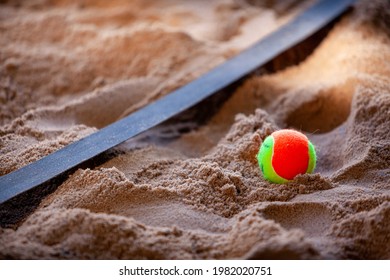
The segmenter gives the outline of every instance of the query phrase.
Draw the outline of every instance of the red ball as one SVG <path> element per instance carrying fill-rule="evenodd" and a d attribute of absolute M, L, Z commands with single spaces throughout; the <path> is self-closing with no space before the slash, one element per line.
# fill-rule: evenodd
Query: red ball
<path fill-rule="evenodd" d="M 284 183 L 289 181 L 299 174 L 312 173 L 314 170 L 316 163 L 316 155 L 314 146 L 305 135 L 297 131 L 289 129 L 285 129 L 274 132 L 264 140 L 261 146 L 257 157 L 259 165 L 265 179 L 275 183 Z"/>

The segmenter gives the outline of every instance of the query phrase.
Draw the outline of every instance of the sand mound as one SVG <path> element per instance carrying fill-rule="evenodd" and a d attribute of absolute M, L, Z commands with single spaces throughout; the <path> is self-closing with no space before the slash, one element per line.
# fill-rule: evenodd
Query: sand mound
<path fill-rule="evenodd" d="M 248 258 L 298 259 L 339 258 L 390 259 L 390 66 L 389 10 L 384 1 L 361 3 L 338 23 L 310 56 L 300 64 L 272 74 L 255 75 L 245 80 L 205 123 L 178 121 L 165 124 L 119 146 L 111 158 L 95 168 L 84 168 L 73 172 L 22 224 L 0 229 L 0 254 L 1 258 L 204 259 Z M 6 174 L 40 158 L 128 114 L 198 76 L 277 27 L 310 2 L 278 1 L 269 7 L 268 1 L 215 1 L 210 9 L 208 1 L 185 3 L 170 0 L 154 3 L 142 1 L 106 1 L 90 0 L 77 5 L 72 1 L 36 1 L 29 4 L 11 2 L 0 8 L 1 51 L 0 61 L 2 100 L 0 139 L 0 174 Z M 270 184 L 262 178 L 255 156 L 263 139 L 275 130 L 289 127 L 304 131 L 317 148 L 318 162 L 316 174 L 302 175 L 285 185 Z M 262 22 L 266 28 L 257 33 L 253 27 Z"/>

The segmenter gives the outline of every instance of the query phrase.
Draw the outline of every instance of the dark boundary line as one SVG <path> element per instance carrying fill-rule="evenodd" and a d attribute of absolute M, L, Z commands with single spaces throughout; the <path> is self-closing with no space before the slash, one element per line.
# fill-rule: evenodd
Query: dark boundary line
<path fill-rule="evenodd" d="M 197 79 L 122 119 L 39 160 L 9 174 L 0 177 L 0 204 L 25 192 L 43 184 L 70 170 L 127 140 L 155 126 L 188 109 L 210 96 L 242 78 L 282 53 L 306 39 L 345 11 L 355 0 L 323 0 L 308 9 L 289 23 L 258 42 L 256 44 Z"/>

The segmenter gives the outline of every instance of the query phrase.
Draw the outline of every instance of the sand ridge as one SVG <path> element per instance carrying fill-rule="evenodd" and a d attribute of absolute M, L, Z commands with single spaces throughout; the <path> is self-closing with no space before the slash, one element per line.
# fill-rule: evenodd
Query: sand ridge
<path fill-rule="evenodd" d="M 389 259 L 390 245 L 390 69 L 387 63 L 390 58 L 390 40 L 383 0 L 375 3 L 362 2 L 336 25 L 321 44 L 304 62 L 276 73 L 252 76 L 246 80 L 206 123 L 181 133 L 184 123 L 158 127 L 118 147 L 116 155 L 95 169 L 78 169 L 53 193 L 43 200 L 37 210 L 15 229 L 0 228 L 0 257 L 5 258 L 177 259 L 275 258 L 314 259 Z M 284 20 L 283 11 L 292 9 L 294 1 L 277 2 L 274 7 L 266 7 L 259 1 L 215 1 L 214 14 L 209 10 L 203 14 L 205 7 L 202 0 L 194 10 L 171 1 L 162 1 L 165 11 L 157 13 L 151 2 L 137 1 L 126 10 L 127 5 L 120 0 L 111 2 L 89 0 L 81 9 L 68 1 L 42 1 L 31 7 L 6 7 L 14 14 L 23 14 L 29 9 L 37 9 L 31 15 L 10 20 L 4 14 L 0 17 L 2 26 L 11 26 L 7 36 L 19 34 L 20 21 L 40 22 L 57 16 L 63 17 L 68 8 L 74 12 L 67 27 L 77 33 L 86 29 L 92 37 L 79 36 L 86 44 L 72 50 L 74 37 L 63 34 L 53 38 L 42 33 L 42 38 L 67 49 L 64 53 L 77 60 L 78 55 L 93 51 L 79 62 L 96 68 L 82 76 L 69 65 L 63 72 L 55 68 L 72 62 L 68 57 L 63 64 L 56 64 L 62 53 L 46 63 L 51 72 L 44 79 L 37 75 L 34 82 L 22 71 L 13 76 L 17 93 L 27 88 L 37 96 L 28 112 L 12 111 L 2 120 L 4 124 L 0 129 L 0 172 L 5 174 L 41 157 L 135 110 L 206 71 L 242 48 L 247 34 L 254 31 L 249 21 L 269 19 L 269 32 Z M 317 148 L 318 164 L 315 174 L 303 175 L 284 185 L 271 184 L 262 178 L 255 156 L 262 141 L 276 129 L 291 127 L 303 131 Z M 225 23 L 235 25 L 236 29 L 227 27 L 230 33 L 222 35 L 211 28 L 213 18 L 223 18 L 227 13 L 246 18 Z M 78 81 L 52 92 L 46 79 L 56 80 L 57 75 L 67 75 Z M 31 59 L 30 68 L 53 48 L 44 53 L 20 50 L 19 55 Z M 2 53 L 2 70 L 14 55 L 10 45 Z M 104 46 L 94 46 L 94 40 L 104 40 L 113 34 L 117 37 Z M 207 33 L 195 17 L 207 17 Z M 26 44 L 37 44 L 31 35 L 19 39 Z M 160 54 L 150 45 L 151 39 L 165 50 Z M 123 46 L 132 43 L 135 52 L 130 51 Z M 133 60 L 134 55 L 141 51 L 146 55 Z M 42 7 L 50 7 L 48 17 Z M 191 24 L 195 27 L 192 33 L 187 31 Z M 96 117 L 93 109 L 101 111 Z M 97 81 L 95 76 L 105 76 Z"/>

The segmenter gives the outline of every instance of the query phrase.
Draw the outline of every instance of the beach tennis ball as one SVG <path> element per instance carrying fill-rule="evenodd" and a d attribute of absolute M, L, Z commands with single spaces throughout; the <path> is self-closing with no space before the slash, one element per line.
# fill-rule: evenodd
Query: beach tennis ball
<path fill-rule="evenodd" d="M 316 163 L 316 153 L 313 145 L 304 134 L 294 130 L 288 129 L 284 129 L 282 130 L 276 131 L 267 137 L 262 144 L 257 155 L 257 158 L 259 166 L 265 179 L 274 183 L 285 183 L 291 180 L 296 176 L 300 174 L 311 173 L 314 171 Z"/>

